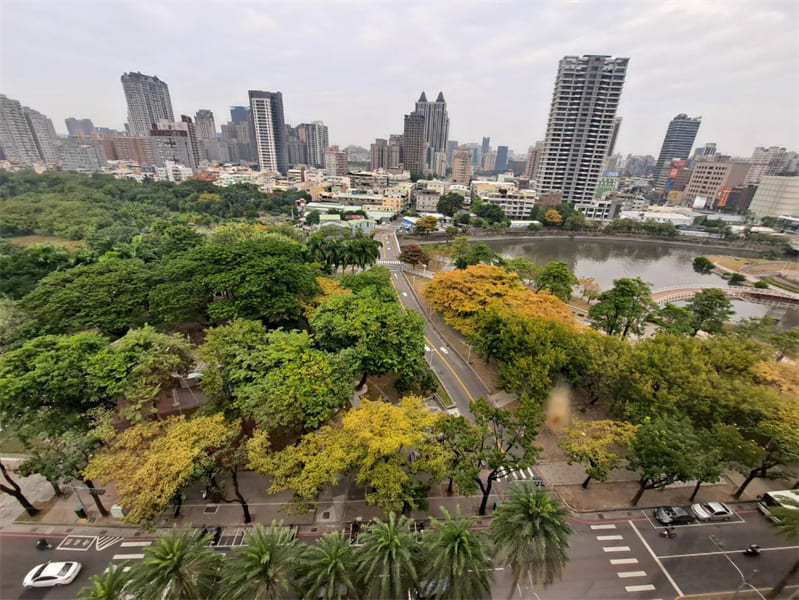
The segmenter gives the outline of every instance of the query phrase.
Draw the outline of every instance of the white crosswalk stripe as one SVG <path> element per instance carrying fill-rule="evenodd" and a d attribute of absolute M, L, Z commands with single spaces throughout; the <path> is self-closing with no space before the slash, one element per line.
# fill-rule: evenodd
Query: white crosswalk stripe
<path fill-rule="evenodd" d="M 642 577 L 646 576 L 646 571 L 630 571 L 628 572 L 618 572 L 617 574 L 619 578 L 623 578 Z"/>
<path fill-rule="evenodd" d="M 599 524 L 595 525 L 591 525 L 590 528 L 593 530 L 611 530 L 616 529 L 616 525 L 614 524 Z"/>
<path fill-rule="evenodd" d="M 639 585 L 625 586 L 626 591 L 629 592 L 652 591 L 656 589 L 654 585 L 650 584 L 645 584 L 643 585 Z"/>
<path fill-rule="evenodd" d="M 124 542 L 119 545 L 122 547 L 144 547 L 152 545 L 152 541 L 145 541 L 130 541 Z"/>
<path fill-rule="evenodd" d="M 122 561 L 127 560 L 141 559 L 144 558 L 144 553 L 136 553 L 132 554 L 117 554 L 112 557 L 112 560 L 118 560 Z"/>
<path fill-rule="evenodd" d="M 608 552 L 629 552 L 631 547 L 627 546 L 611 546 L 609 547 L 603 547 L 603 551 L 607 553 Z"/>
<path fill-rule="evenodd" d="M 621 559 L 610 559 L 610 563 L 615 566 L 619 565 L 623 565 L 638 564 L 638 558 L 623 558 Z"/>
<path fill-rule="evenodd" d="M 599 535 L 601 536 L 597 536 L 597 540 L 600 541 L 607 541 L 622 540 L 624 539 L 622 535 Z"/>

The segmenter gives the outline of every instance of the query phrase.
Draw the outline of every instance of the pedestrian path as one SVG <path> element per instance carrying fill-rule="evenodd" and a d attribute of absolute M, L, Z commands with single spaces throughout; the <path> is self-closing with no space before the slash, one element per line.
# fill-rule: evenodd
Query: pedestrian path
<path fill-rule="evenodd" d="M 129 540 L 123 541 L 120 545 L 120 552 L 112 556 L 111 563 L 115 568 L 127 562 L 122 570 L 126 572 L 130 570 L 132 561 L 139 561 L 145 557 L 144 549 L 152 545 L 153 540 Z"/>
<path fill-rule="evenodd" d="M 601 546 L 603 552 L 612 556 L 608 558 L 610 566 L 614 569 L 618 578 L 622 580 L 625 591 L 630 594 L 637 594 L 656 591 L 656 585 L 640 582 L 647 577 L 647 572 L 638 568 L 639 559 L 632 556 L 622 556 L 632 552 L 631 547 L 623 544 L 625 537 L 624 533 L 614 524 L 605 523 L 591 525 L 590 528 L 594 534 L 597 541 Z M 651 600 L 662 600 L 659 598 Z M 648 595 L 644 597 L 649 599 Z"/>

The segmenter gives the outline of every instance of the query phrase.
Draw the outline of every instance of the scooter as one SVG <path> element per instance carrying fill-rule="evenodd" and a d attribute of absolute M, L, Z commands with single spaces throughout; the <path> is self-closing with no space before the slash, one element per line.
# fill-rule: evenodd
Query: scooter
<path fill-rule="evenodd" d="M 759 556 L 761 551 L 759 545 L 755 544 L 752 544 L 744 550 L 744 555 L 749 556 Z"/>
<path fill-rule="evenodd" d="M 671 539 L 676 537 L 677 535 L 673 528 L 669 527 L 666 528 L 660 532 L 660 536 L 662 537 Z"/>
<path fill-rule="evenodd" d="M 53 546 L 44 538 L 40 538 L 37 542 L 36 546 L 37 550 L 42 551 L 48 550 L 52 548 Z"/>

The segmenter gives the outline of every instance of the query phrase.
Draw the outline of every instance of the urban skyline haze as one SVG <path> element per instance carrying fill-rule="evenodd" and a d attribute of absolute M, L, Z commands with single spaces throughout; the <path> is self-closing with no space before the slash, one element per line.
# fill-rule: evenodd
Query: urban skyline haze
<path fill-rule="evenodd" d="M 65 117 L 91 118 L 96 126 L 121 129 L 128 113 L 119 77 L 131 70 L 157 76 L 168 84 L 176 114 L 194 115 L 198 109 L 212 109 L 218 126 L 228 120 L 230 105 L 246 105 L 248 89 L 282 91 L 286 122 L 294 124 L 322 119 L 329 128 L 331 144 L 368 146 L 376 139 L 403 132 L 403 115 L 411 112 L 422 89 L 432 98 L 443 90 L 451 121 L 449 139 L 475 143 L 484 136 L 519 153 L 544 137 L 558 61 L 566 55 L 601 54 L 631 58 L 617 115 L 623 117 L 616 152 L 657 155 L 668 122 L 679 112 L 704 117 L 696 144 L 716 142 L 721 153 L 749 156 L 755 146 L 799 147 L 798 93 L 799 51 L 796 2 L 785 0 L 674 1 L 651 3 L 590 1 L 486 4 L 474 2 L 415 3 L 329 2 L 178 2 L 166 4 L 128 0 L 57 3 L 43 0 L 5 0 L 2 13 L 2 66 L 0 91 L 50 117 L 59 133 L 66 133 Z"/>

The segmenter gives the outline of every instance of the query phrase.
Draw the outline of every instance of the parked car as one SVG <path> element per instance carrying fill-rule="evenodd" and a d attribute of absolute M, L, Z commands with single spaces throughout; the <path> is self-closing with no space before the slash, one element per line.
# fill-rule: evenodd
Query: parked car
<path fill-rule="evenodd" d="M 655 518 L 663 525 L 679 525 L 691 523 L 696 519 L 694 517 L 689 511 L 682 507 L 678 506 L 661 506 L 656 509 L 654 513 Z"/>
<path fill-rule="evenodd" d="M 82 567 L 81 563 L 74 561 L 67 562 L 50 562 L 36 566 L 25 577 L 23 583 L 23 588 L 37 588 L 52 587 L 60 585 L 66 585 L 72 582 L 76 578 Z"/>
<path fill-rule="evenodd" d="M 702 521 L 729 521 L 734 512 L 725 504 L 720 502 L 708 502 L 706 503 L 698 503 L 691 505 L 691 511 L 697 520 Z"/>

